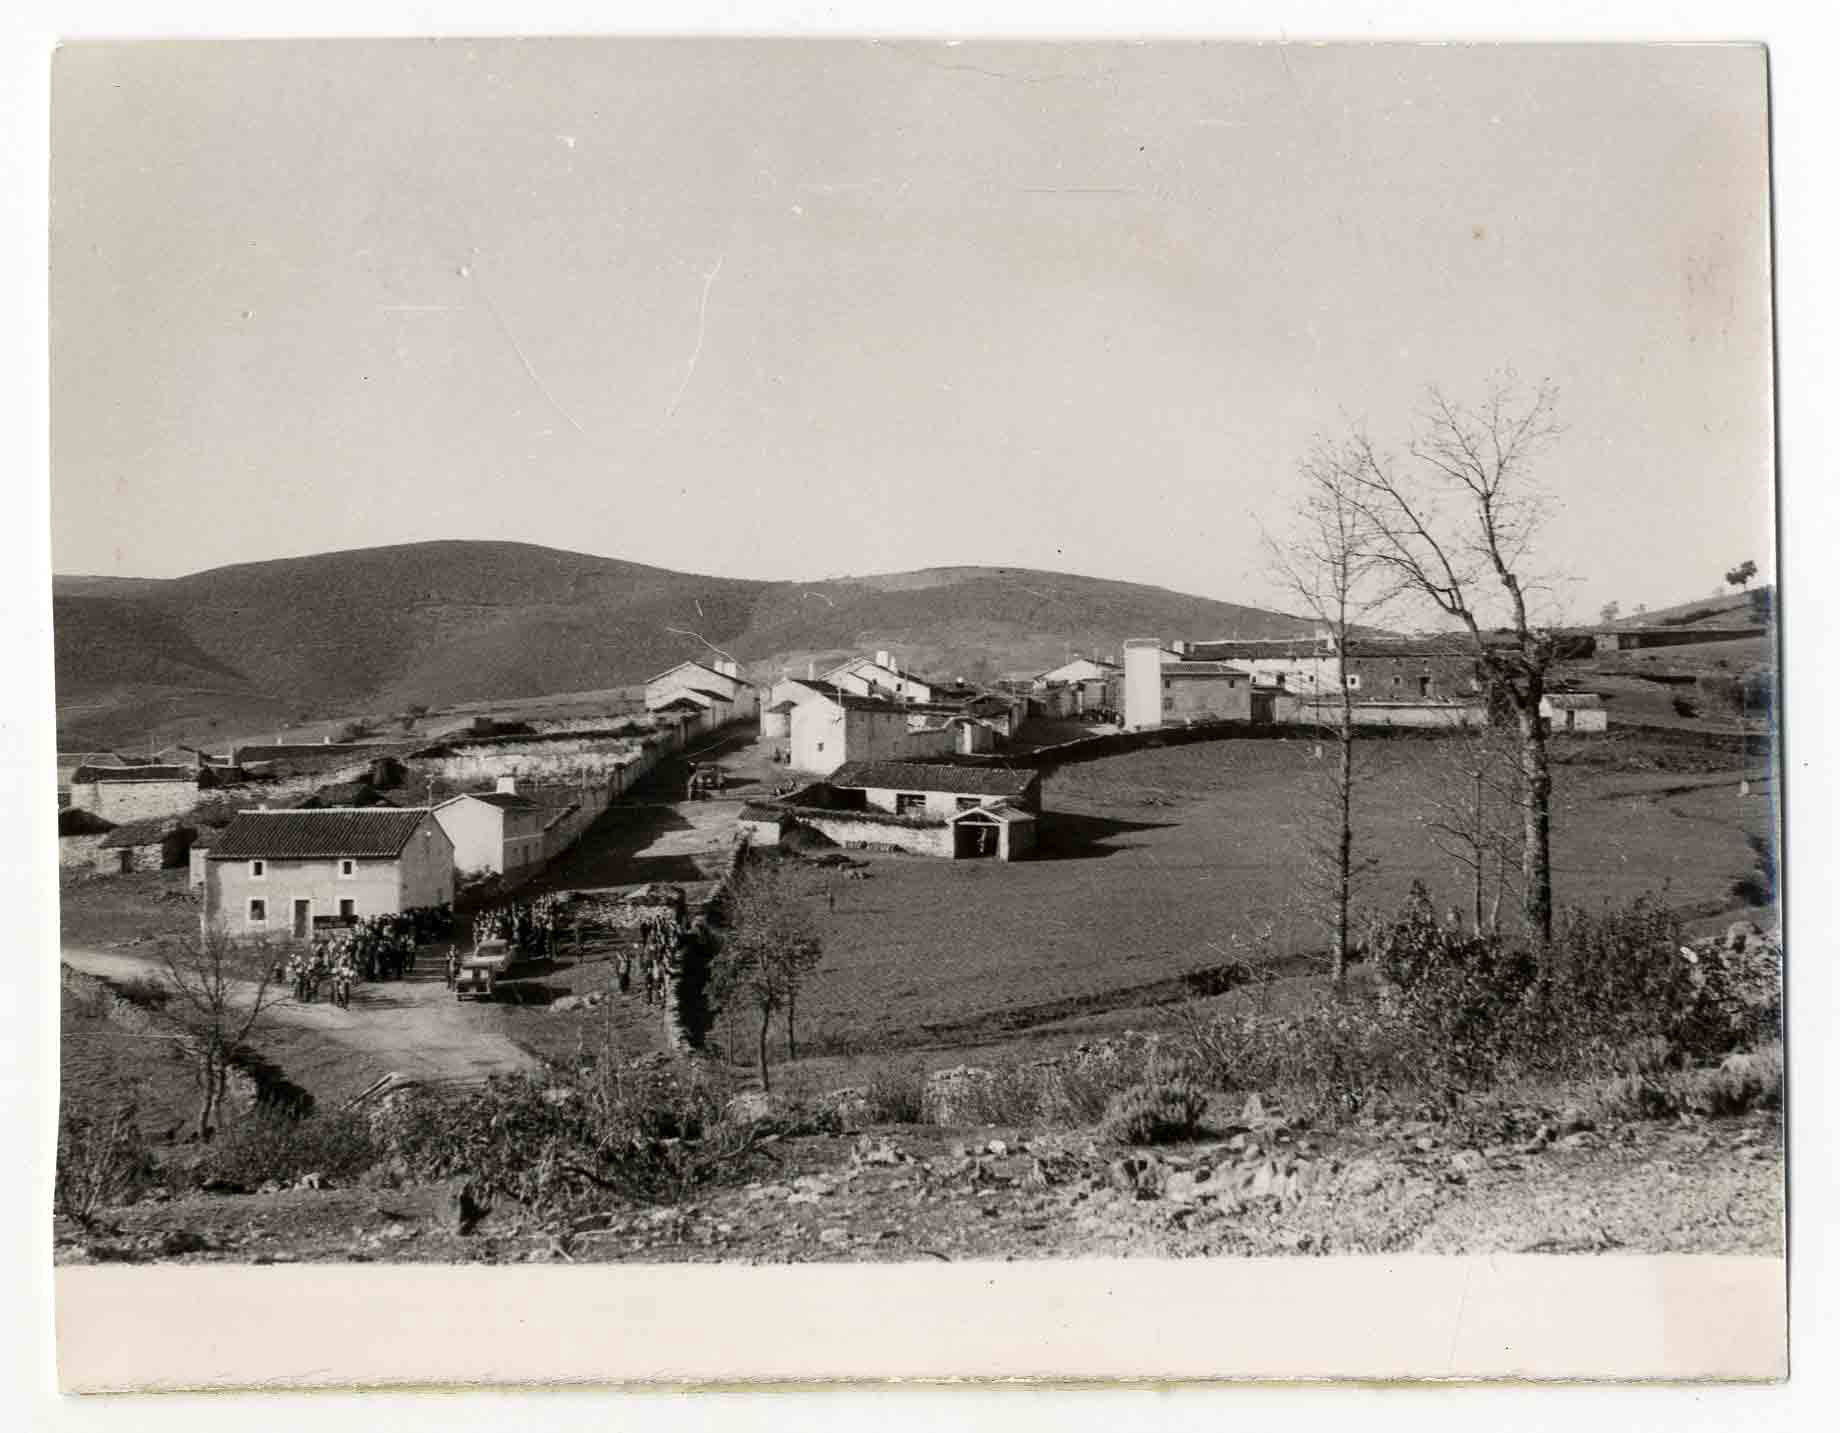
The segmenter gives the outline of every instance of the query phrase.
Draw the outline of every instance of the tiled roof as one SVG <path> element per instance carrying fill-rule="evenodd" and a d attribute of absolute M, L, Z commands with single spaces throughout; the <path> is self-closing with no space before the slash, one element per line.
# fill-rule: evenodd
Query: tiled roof
<path fill-rule="evenodd" d="M 428 814 L 426 809 L 367 808 L 362 810 L 340 809 L 240 813 L 210 850 L 211 859 L 358 857 L 397 857 Z"/>
<path fill-rule="evenodd" d="M 909 762 L 847 762 L 825 779 L 834 787 L 869 788 L 943 792 L 956 794 L 1006 796 L 1023 794 L 1037 779 L 1035 772 L 1004 767 L 955 765 Z"/>
<path fill-rule="evenodd" d="M 191 828 L 173 817 L 152 817 L 121 824 L 107 834 L 99 844 L 104 848 L 136 847 L 162 842 L 173 834 L 191 834 Z"/>
<path fill-rule="evenodd" d="M 1329 651 L 1313 639 L 1279 639 L 1275 640 L 1241 640 L 1190 642 L 1186 656 L 1205 661 L 1276 659 L 1291 660 L 1331 656 Z"/>

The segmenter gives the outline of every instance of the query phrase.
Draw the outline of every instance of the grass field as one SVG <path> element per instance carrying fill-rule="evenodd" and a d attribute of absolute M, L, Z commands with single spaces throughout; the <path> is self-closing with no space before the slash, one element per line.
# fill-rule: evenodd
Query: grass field
<path fill-rule="evenodd" d="M 1248 956 L 1263 929 L 1278 957 L 1315 949 L 1320 939 L 1299 902 L 1300 792 L 1318 767 L 1309 741 L 1231 741 L 1136 752 L 1061 770 L 1045 783 L 1041 858 L 1011 865 L 872 856 L 870 880 L 841 882 L 814 871 L 802 877 L 822 929 L 827 958 L 800 1007 L 804 1041 L 814 1052 L 975 1045 L 1164 997 L 1185 973 Z M 1715 769 L 1722 759 L 1664 753 L 1663 763 L 1701 770 L 1645 771 L 1632 748 L 1603 743 L 1596 762 L 1583 746 L 1564 748 L 1555 770 L 1554 873 L 1559 902 L 1590 907 L 1652 893 L 1671 905 L 1716 919 L 1735 906 L 1730 883 L 1752 864 L 1743 833 L 1772 825 L 1772 787 L 1759 778 L 1740 796 L 1740 771 Z M 1422 878 L 1439 904 L 1462 904 L 1462 883 L 1427 831 L 1421 790 L 1445 748 L 1435 740 L 1399 739 L 1367 743 L 1357 823 L 1362 852 L 1375 860 L 1362 888 L 1363 904 L 1389 910 Z"/>

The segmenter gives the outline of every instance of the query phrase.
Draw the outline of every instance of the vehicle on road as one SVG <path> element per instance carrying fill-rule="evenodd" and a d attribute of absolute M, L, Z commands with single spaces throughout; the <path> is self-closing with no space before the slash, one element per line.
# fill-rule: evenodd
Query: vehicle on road
<path fill-rule="evenodd" d="M 454 987 L 457 1001 L 470 995 L 476 999 L 494 999 L 497 985 L 506 978 L 519 962 L 518 953 L 509 941 L 501 939 L 488 939 L 478 943 L 473 951 L 460 960 Z"/>

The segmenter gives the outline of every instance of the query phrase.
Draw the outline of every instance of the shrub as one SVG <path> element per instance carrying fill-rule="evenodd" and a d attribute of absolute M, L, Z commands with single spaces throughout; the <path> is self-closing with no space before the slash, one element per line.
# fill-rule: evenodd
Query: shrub
<path fill-rule="evenodd" d="M 318 1173 L 337 1183 L 354 1180 L 378 1160 L 380 1151 L 364 1118 L 352 1112 L 331 1112 L 299 1118 L 261 1106 L 244 1118 L 222 1126 L 199 1169 L 200 1177 L 221 1179 L 246 1187 L 255 1187 L 270 1179 L 287 1185 L 310 1173 Z"/>
<path fill-rule="evenodd" d="M 1169 1071 L 1153 1071 L 1150 1079 L 1119 1092 L 1108 1104 L 1101 1130 L 1105 1137 L 1124 1144 L 1139 1145 L 1168 1142 L 1193 1137 L 1206 1106 L 1206 1097 L 1195 1084 Z"/>
<path fill-rule="evenodd" d="M 57 1211 L 87 1229 L 93 1227 L 101 1210 L 127 1202 L 141 1185 L 151 1182 L 155 1170 L 138 1126 L 135 1107 L 122 1103 L 103 1113 L 91 1107 L 68 1111 L 60 1120 L 54 1183 L 54 1205 Z"/>
<path fill-rule="evenodd" d="M 379 1142 L 417 1180 L 466 1175 L 485 1191 L 507 1195 L 540 1213 L 563 1214 L 613 1198 L 658 1205 L 680 1202 L 705 1186 L 747 1174 L 762 1143 L 774 1133 L 772 1122 L 728 1118 L 725 1091 L 696 1070 L 584 1053 L 568 1064 L 540 1074 L 494 1077 L 484 1088 L 456 1096 L 416 1091 L 378 1120 Z"/>
<path fill-rule="evenodd" d="M 1685 718 L 1695 718 L 1700 714 L 1697 704 L 1690 699 L 1680 696 L 1674 696 L 1670 702 L 1675 715 Z"/>
<path fill-rule="evenodd" d="M 1781 1045 L 1771 1045 L 1755 1052 L 1730 1056 L 1717 1067 L 1621 1077 L 1606 1087 L 1599 1097 L 1600 1106 L 1613 1117 L 1627 1119 L 1668 1119 L 1687 1112 L 1716 1119 L 1781 1108 L 1782 1070 Z"/>
<path fill-rule="evenodd" d="M 160 1010 L 167 1005 L 173 993 L 169 983 L 155 974 L 136 974 L 110 982 L 116 994 L 131 1004 L 143 1009 Z"/>
<path fill-rule="evenodd" d="M 864 1092 L 867 1119 L 874 1123 L 921 1123 L 924 1118 L 924 1074 L 916 1064 L 878 1067 L 871 1076 Z"/>

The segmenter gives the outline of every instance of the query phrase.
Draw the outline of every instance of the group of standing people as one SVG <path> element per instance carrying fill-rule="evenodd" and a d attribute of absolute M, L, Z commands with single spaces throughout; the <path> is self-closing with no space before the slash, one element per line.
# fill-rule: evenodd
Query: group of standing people
<path fill-rule="evenodd" d="M 352 987 L 357 977 L 357 968 L 349 953 L 334 955 L 329 942 L 316 941 L 308 951 L 292 953 L 275 971 L 277 981 L 285 980 L 291 988 L 295 999 L 304 1004 L 317 1002 L 322 987 L 330 983 L 330 999 L 339 1009 L 349 1008 Z"/>

